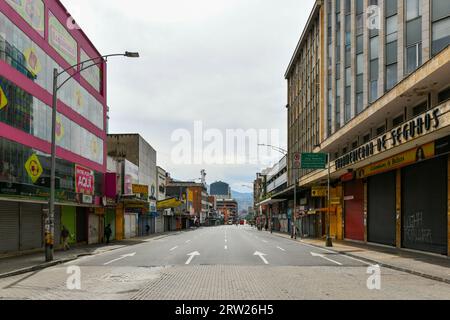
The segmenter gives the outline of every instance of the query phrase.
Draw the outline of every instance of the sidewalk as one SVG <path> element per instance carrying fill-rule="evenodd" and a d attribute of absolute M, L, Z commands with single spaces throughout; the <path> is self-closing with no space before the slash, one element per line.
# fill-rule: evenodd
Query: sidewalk
<path fill-rule="evenodd" d="M 115 250 L 129 246 L 131 246 L 166 237 L 188 231 L 190 230 L 184 230 L 182 231 L 178 231 L 154 234 L 148 236 L 129 239 L 125 239 L 120 241 L 112 241 L 109 245 L 103 244 L 86 245 L 76 246 L 67 251 L 55 250 L 54 255 L 54 261 L 47 263 L 45 260 L 44 251 L 35 252 L 30 254 L 26 254 L 13 256 L 7 255 L 0 255 L 0 279 L 3 278 L 34 271 L 69 262 L 83 256 L 95 255 Z"/>
<path fill-rule="evenodd" d="M 325 246 L 325 240 L 317 239 L 297 239 L 296 241 L 319 248 L 329 250 L 340 253 L 347 256 L 360 259 L 372 264 L 376 264 L 388 268 L 443 282 L 450 284 L 450 259 L 445 256 L 441 256 L 430 254 L 376 245 L 377 244 L 368 244 L 345 241 L 340 241 L 334 240 L 332 249 Z M 273 232 L 274 235 L 286 238 L 291 239 L 289 234 L 277 232 Z"/>

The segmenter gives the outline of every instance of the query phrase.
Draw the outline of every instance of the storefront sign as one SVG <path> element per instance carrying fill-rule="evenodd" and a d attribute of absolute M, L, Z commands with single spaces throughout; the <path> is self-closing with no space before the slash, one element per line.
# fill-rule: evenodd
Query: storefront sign
<path fill-rule="evenodd" d="M 338 170 L 361 161 L 376 154 L 383 152 L 410 141 L 410 140 L 431 132 L 439 128 L 440 124 L 440 115 L 444 114 L 444 110 L 438 107 L 400 126 L 395 128 L 388 133 L 354 150 L 335 161 L 336 170 Z"/>
<path fill-rule="evenodd" d="M 435 143 L 433 142 L 417 148 L 415 148 L 390 158 L 383 160 L 365 167 L 359 170 L 357 174 L 358 178 L 363 178 L 381 173 L 409 165 L 432 157 L 435 155 Z"/>
<path fill-rule="evenodd" d="M 84 204 L 92 204 L 93 202 L 93 197 L 90 195 L 83 194 L 83 198 L 82 199 Z"/>
<path fill-rule="evenodd" d="M 93 195 L 94 193 L 94 175 L 93 171 L 90 170 L 85 168 L 78 165 L 75 165 L 75 187 L 76 193 L 80 193 L 86 195 Z"/>
<path fill-rule="evenodd" d="M 49 43 L 67 62 L 71 65 L 77 64 L 77 43 L 74 39 L 62 24 L 58 20 L 53 14 L 49 13 Z"/>
<path fill-rule="evenodd" d="M 36 154 L 32 154 L 28 159 L 26 163 L 25 164 L 25 169 L 33 183 L 37 183 L 36 182 L 42 174 L 43 173 L 43 169 L 41 164 Z"/>
<path fill-rule="evenodd" d="M 2 88 L 0 86 L 0 110 L 1 110 L 5 107 L 7 106 L 8 102 L 8 100 Z"/>
<path fill-rule="evenodd" d="M 45 17 L 44 10 L 44 4 L 42 0 L 6 0 L 9 5 L 29 24 L 43 37 L 44 35 L 44 21 Z"/>
<path fill-rule="evenodd" d="M 318 187 L 312 187 L 311 191 L 312 197 L 326 197 L 328 194 L 328 189 L 327 187 L 320 186 Z"/>
<path fill-rule="evenodd" d="M 132 184 L 132 193 L 135 194 L 141 194 L 148 195 L 149 189 L 150 188 L 146 185 Z"/>
<path fill-rule="evenodd" d="M 348 182 L 354 180 L 355 176 L 355 172 L 351 171 L 353 172 L 349 172 L 345 174 L 340 177 L 341 182 Z"/>
<path fill-rule="evenodd" d="M 330 199 L 330 204 L 333 205 L 340 205 L 341 203 L 341 198 L 339 197 L 334 197 Z"/>

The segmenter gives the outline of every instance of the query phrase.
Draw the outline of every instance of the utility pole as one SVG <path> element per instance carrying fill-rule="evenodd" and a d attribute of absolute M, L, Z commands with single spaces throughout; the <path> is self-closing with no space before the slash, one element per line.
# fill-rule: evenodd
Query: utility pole
<path fill-rule="evenodd" d="M 331 247 L 333 246 L 331 237 L 330 232 L 330 209 L 331 205 L 330 185 L 330 174 L 331 170 L 330 153 L 327 154 L 328 170 L 328 184 L 327 209 L 327 223 L 326 230 L 327 228 L 326 241 L 326 245 L 327 247 Z"/>

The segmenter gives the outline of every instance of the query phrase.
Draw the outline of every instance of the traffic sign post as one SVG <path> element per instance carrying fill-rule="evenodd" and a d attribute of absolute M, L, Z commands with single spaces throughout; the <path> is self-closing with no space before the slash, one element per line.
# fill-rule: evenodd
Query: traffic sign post
<path fill-rule="evenodd" d="M 330 181 L 331 175 L 330 154 L 322 153 L 302 153 L 301 158 L 301 169 L 324 169 L 328 168 L 327 204 L 328 204 L 327 216 L 326 227 L 326 247 L 332 247 L 332 240 L 330 234 L 330 207 L 331 203 L 330 194 Z"/>
<path fill-rule="evenodd" d="M 297 212 L 297 172 L 301 167 L 301 153 L 298 153 L 298 152 L 293 154 L 293 160 L 294 180 L 294 202 L 293 215 L 292 220 L 293 218 L 293 224 L 291 232 L 291 238 L 297 239 L 297 234 L 296 230 L 297 222 L 296 224 L 297 218 L 296 220 Z"/>

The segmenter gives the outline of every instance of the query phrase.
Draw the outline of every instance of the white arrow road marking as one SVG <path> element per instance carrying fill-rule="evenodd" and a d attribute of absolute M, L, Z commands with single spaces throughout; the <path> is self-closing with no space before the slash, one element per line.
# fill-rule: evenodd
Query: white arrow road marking
<path fill-rule="evenodd" d="M 277 247 L 278 249 L 282 251 L 286 251 L 286 250 L 280 247 Z"/>
<path fill-rule="evenodd" d="M 311 255 L 315 257 L 320 257 L 324 259 L 334 263 L 338 265 L 342 266 L 342 263 L 340 263 L 324 256 L 323 254 L 319 254 L 317 253 L 311 252 Z"/>
<path fill-rule="evenodd" d="M 197 252 L 193 252 L 187 255 L 189 256 L 189 257 L 185 264 L 188 265 L 189 265 L 195 256 L 200 256 L 200 253 L 196 251 Z"/>
<path fill-rule="evenodd" d="M 132 257 L 136 255 L 136 252 L 132 253 L 123 255 L 119 258 L 112 260 L 106 263 L 104 263 L 104 265 L 108 265 L 114 262 L 124 259 L 128 257 Z"/>
<path fill-rule="evenodd" d="M 173 251 L 179 247 L 177 246 L 176 246 L 172 248 L 171 247 L 170 251 Z"/>
<path fill-rule="evenodd" d="M 226 246 L 223 248 L 226 250 L 228 250 L 228 247 Z"/>
<path fill-rule="evenodd" d="M 267 266 L 269 264 L 267 260 L 266 260 L 264 256 L 266 256 L 266 254 L 262 253 L 257 251 L 257 252 L 254 253 L 254 256 L 259 256 Z"/>

